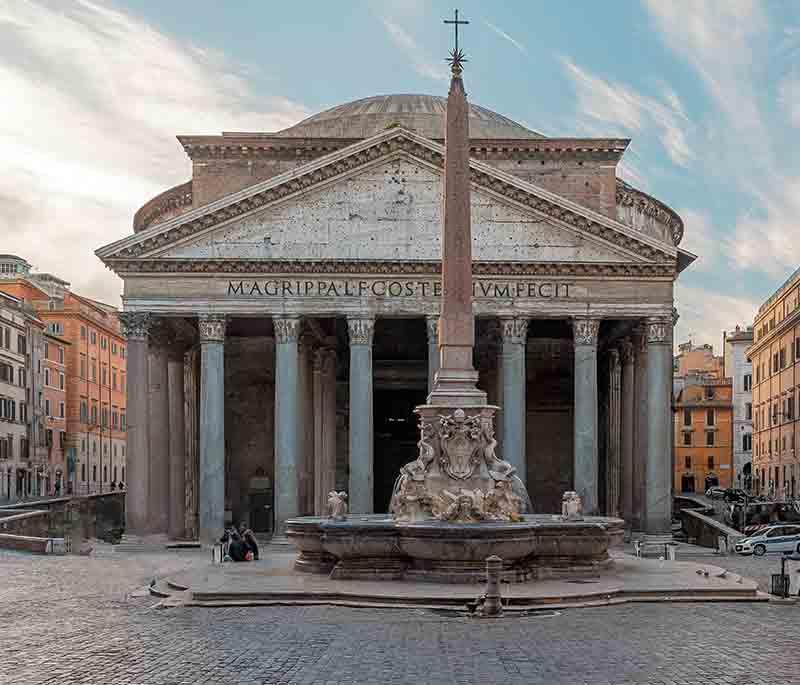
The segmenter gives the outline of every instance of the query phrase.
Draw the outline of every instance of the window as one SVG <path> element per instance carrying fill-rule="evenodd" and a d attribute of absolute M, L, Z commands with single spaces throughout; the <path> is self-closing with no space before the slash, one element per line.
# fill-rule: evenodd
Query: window
<path fill-rule="evenodd" d="M 84 463 L 82 464 L 81 465 L 81 480 L 85 482 L 86 480 L 86 464 Z"/>
<path fill-rule="evenodd" d="M 120 386 L 119 388 L 120 392 L 125 393 L 125 384 L 126 376 L 124 372 L 120 372 Z"/>
<path fill-rule="evenodd" d="M 752 420 L 753 416 L 752 407 L 752 403 L 746 403 L 745 406 L 745 416 L 746 420 Z"/>
<path fill-rule="evenodd" d="M 88 404 L 86 399 L 80 399 L 80 419 L 81 423 L 88 423 Z"/>
<path fill-rule="evenodd" d="M 80 357 L 79 376 L 82 380 L 86 378 L 87 364 L 87 359 L 85 354 L 81 354 Z"/>
<path fill-rule="evenodd" d="M 686 446 L 691 446 L 691 434 L 690 432 L 686 432 L 684 433 L 683 434 L 683 445 Z"/>
<path fill-rule="evenodd" d="M 103 480 L 104 482 L 108 482 L 108 476 L 107 465 L 104 465 L 103 468 Z"/>
<path fill-rule="evenodd" d="M 18 383 L 20 387 L 26 387 L 27 383 L 26 380 L 26 370 L 21 366 L 18 370 Z"/>
<path fill-rule="evenodd" d="M 120 414 L 120 429 L 123 431 L 127 430 L 126 429 L 126 415 L 124 411 L 123 410 Z"/>
<path fill-rule="evenodd" d="M 714 435 L 715 435 L 713 431 L 707 431 L 706 434 L 706 445 L 709 446 L 714 446 L 715 442 Z"/>
<path fill-rule="evenodd" d="M 752 450 L 752 434 L 742 434 L 742 451 L 748 452 Z"/>
<path fill-rule="evenodd" d="M 117 467 L 115 464 L 113 467 L 113 479 L 116 483 L 117 479 Z"/>
<path fill-rule="evenodd" d="M 58 348 L 58 360 L 60 364 L 64 364 L 64 348 L 60 346 Z"/>
<path fill-rule="evenodd" d="M 65 404 L 63 401 L 59 403 L 59 418 L 65 418 Z"/>
<path fill-rule="evenodd" d="M 796 338 L 794 342 L 795 348 L 795 359 L 800 359 L 800 338 Z"/>
<path fill-rule="evenodd" d="M 689 409 L 684 409 L 683 416 L 683 422 L 684 426 L 690 426 L 691 424 L 691 410 Z"/>
<path fill-rule="evenodd" d="M 65 387 L 65 375 L 63 372 L 59 372 L 59 389 L 64 391 Z"/>
<path fill-rule="evenodd" d="M 714 426 L 715 424 L 715 413 L 714 409 L 707 409 L 706 420 L 706 424 L 709 426 Z"/>
<path fill-rule="evenodd" d="M 125 359 L 126 355 L 126 348 L 121 346 L 120 349 L 120 354 L 121 358 Z"/>
<path fill-rule="evenodd" d="M 122 466 L 121 470 L 122 480 L 123 482 L 125 478 L 125 466 Z M 124 449 L 123 451 L 123 457 L 124 455 Z"/>
<path fill-rule="evenodd" d="M 117 355 L 117 346 L 116 342 L 112 342 L 112 355 Z"/>
<path fill-rule="evenodd" d="M 107 366 L 103 363 L 101 370 L 101 385 L 106 386 L 108 385 L 108 373 Z"/>
<path fill-rule="evenodd" d="M 788 397 L 786 404 L 786 417 L 785 415 L 786 420 L 793 420 L 794 408 L 794 395 Z"/>
<path fill-rule="evenodd" d="M 17 350 L 18 354 L 27 354 L 27 345 L 26 336 L 22 335 L 17 335 Z"/>
<path fill-rule="evenodd" d="M 45 415 L 49 417 L 50 415 L 51 417 L 50 406 L 50 401 L 49 399 L 45 399 Z"/>
<path fill-rule="evenodd" d="M 92 330 L 90 333 L 90 341 L 92 345 L 96 345 L 97 341 L 97 338 L 96 331 Z"/>
<path fill-rule="evenodd" d="M 66 435 L 65 431 L 60 431 L 59 434 L 59 447 L 62 451 L 65 449 L 66 441 Z"/>
<path fill-rule="evenodd" d="M 713 455 L 709 455 L 707 459 L 707 465 L 709 470 L 713 470 L 714 468 L 714 457 Z"/>
<path fill-rule="evenodd" d="M 51 429 L 47 429 L 46 432 L 46 444 L 47 448 L 52 447 L 53 441 L 53 432 Z"/>
<path fill-rule="evenodd" d="M 11 365 L 0 362 L 0 381 L 10 383 L 14 383 L 14 371 Z"/>
<path fill-rule="evenodd" d="M 784 435 L 781 440 L 781 451 L 785 451 L 786 449 L 786 438 Z"/>
<path fill-rule="evenodd" d="M 91 419 L 90 423 L 96 425 L 98 421 L 98 408 L 96 403 L 93 403 L 91 409 Z"/>
<path fill-rule="evenodd" d="M 95 358 L 91 358 L 91 381 L 96 383 L 97 381 L 97 363 Z"/>
<path fill-rule="evenodd" d="M 112 388 L 115 392 L 116 391 L 118 386 L 117 381 L 117 370 L 114 368 L 112 368 Z"/>
<path fill-rule="evenodd" d="M 786 348 L 781 348 L 778 353 L 779 357 L 779 366 L 781 369 L 785 368 L 786 362 Z"/>
<path fill-rule="evenodd" d="M 82 453 L 86 454 L 85 453 L 87 452 L 87 443 L 85 438 L 81 440 Z"/>
<path fill-rule="evenodd" d="M 82 339 L 86 339 L 86 335 L 87 331 L 86 327 L 82 325 L 80 328 L 80 338 Z"/>
<path fill-rule="evenodd" d="M 691 468 L 691 456 L 686 456 L 685 459 L 685 468 L 688 470 L 692 469 Z"/>
<path fill-rule="evenodd" d="M 744 391 L 747 392 L 752 390 L 752 374 L 745 374 L 743 380 L 744 381 L 743 386 Z"/>
<path fill-rule="evenodd" d="M 705 390 L 705 399 L 713 399 L 714 397 L 714 388 L 711 386 L 706 386 L 704 390 Z"/>
<path fill-rule="evenodd" d="M 757 365 L 756 368 L 756 383 L 759 383 L 760 381 L 760 365 Z"/>
<path fill-rule="evenodd" d="M 43 355 L 44 359 L 49 359 L 49 343 L 45 342 L 44 344 L 43 351 Z"/>
<path fill-rule="evenodd" d="M 93 482 L 96 482 L 97 480 L 97 465 L 93 465 L 92 468 L 92 478 Z"/>
<path fill-rule="evenodd" d="M 772 368 L 773 373 L 776 373 L 779 369 L 779 355 L 777 352 L 773 354 L 773 370 Z"/>
<path fill-rule="evenodd" d="M 50 386 L 50 370 L 49 368 L 45 368 L 44 373 L 44 382 L 45 386 Z"/>

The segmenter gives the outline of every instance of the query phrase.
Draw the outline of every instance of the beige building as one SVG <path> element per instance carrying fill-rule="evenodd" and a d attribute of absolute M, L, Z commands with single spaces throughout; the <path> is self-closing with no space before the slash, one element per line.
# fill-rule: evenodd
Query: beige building
<path fill-rule="evenodd" d="M 797 450 L 800 431 L 798 412 L 800 381 L 800 270 L 798 270 L 759 308 L 753 324 L 754 340 L 748 351 L 753 371 L 753 462 L 754 490 L 778 498 L 794 498 L 798 496 L 798 479 L 800 475 L 800 463 Z"/>
<path fill-rule="evenodd" d="M 280 132 L 178 137 L 193 166 L 192 179 L 157 196 L 135 214 L 132 234 L 96 252 L 124 281 L 124 325 L 128 340 L 128 523 L 130 531 L 161 531 L 210 539 L 219 535 L 225 517 L 264 530 L 294 515 L 321 511 L 330 488 L 348 490 L 353 512 L 385 511 L 399 467 L 414 457 L 419 439 L 414 407 L 424 403 L 437 367 L 437 324 L 440 302 L 444 98 L 425 95 L 389 95 L 343 104 Z M 536 511 L 556 512 L 564 490 L 578 489 L 588 510 L 623 514 L 632 527 L 668 534 L 671 515 L 671 379 L 674 281 L 694 257 L 680 248 L 684 224 L 668 206 L 616 178 L 616 168 L 629 140 L 547 138 L 483 107 L 469 106 L 476 366 L 490 403 L 503 406 L 497 425 L 501 453 L 526 482 Z"/>

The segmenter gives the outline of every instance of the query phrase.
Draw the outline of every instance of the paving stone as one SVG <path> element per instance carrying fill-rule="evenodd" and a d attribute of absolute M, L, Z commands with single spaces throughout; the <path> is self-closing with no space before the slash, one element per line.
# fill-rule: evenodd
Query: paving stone
<path fill-rule="evenodd" d="M 308 685 L 480 683 L 583 685 L 786 685 L 797 682 L 800 662 L 795 631 L 799 608 L 764 604 L 635 604 L 486 620 L 415 610 L 377 610 L 314 606 L 154 610 L 154 598 L 133 595 L 152 578 L 206 562 L 205 555 L 136 554 L 101 557 L 39 557 L 5 552 L 0 558 L 0 683 L 14 685 L 62 684 L 179 685 L 186 683 L 211 683 L 215 685 L 287 684 Z M 761 574 L 775 565 L 775 559 L 762 562 Z"/>

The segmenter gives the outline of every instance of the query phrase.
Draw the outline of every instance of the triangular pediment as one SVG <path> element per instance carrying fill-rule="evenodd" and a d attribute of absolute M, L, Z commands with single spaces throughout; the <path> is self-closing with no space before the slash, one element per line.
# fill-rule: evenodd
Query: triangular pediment
<path fill-rule="evenodd" d="M 97 255 L 113 268 L 131 260 L 173 262 L 208 260 L 431 261 L 440 260 L 442 162 L 444 151 L 442 146 L 402 129 L 394 129 L 170 220 L 98 250 Z M 676 249 L 626 226 L 490 166 L 471 160 L 473 255 L 474 261 L 612 263 L 662 263 L 675 260 Z"/>

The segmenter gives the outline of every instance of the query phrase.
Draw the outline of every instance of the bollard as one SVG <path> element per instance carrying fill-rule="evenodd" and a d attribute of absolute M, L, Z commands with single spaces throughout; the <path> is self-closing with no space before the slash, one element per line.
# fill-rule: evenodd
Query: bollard
<path fill-rule="evenodd" d="M 665 544 L 666 554 L 666 559 L 669 561 L 676 561 L 676 544 Z"/>
<path fill-rule="evenodd" d="M 486 571 L 487 583 L 483 607 L 483 617 L 497 617 L 502 615 L 502 604 L 500 590 L 500 576 L 502 569 L 502 559 L 495 555 L 486 558 Z"/>

